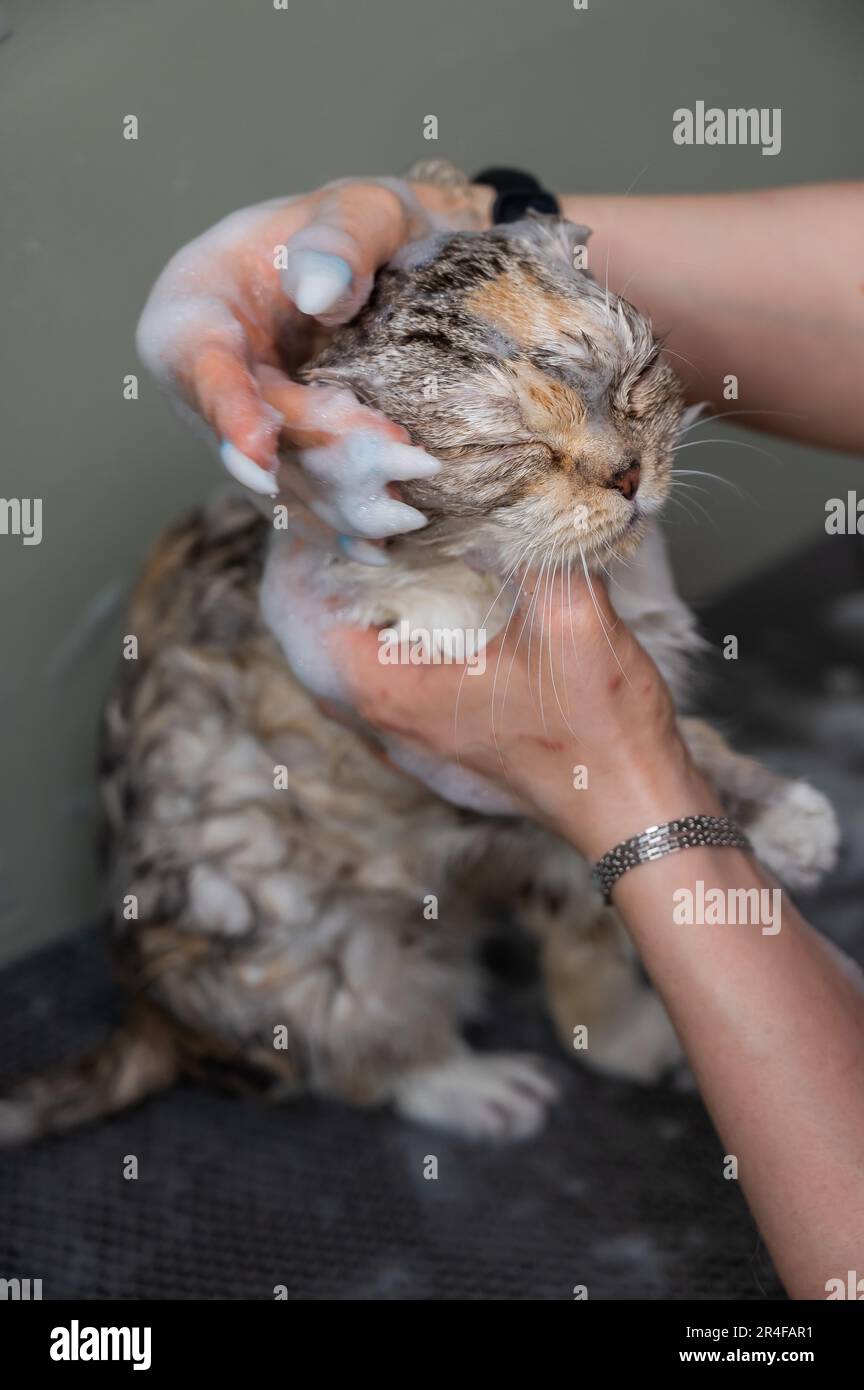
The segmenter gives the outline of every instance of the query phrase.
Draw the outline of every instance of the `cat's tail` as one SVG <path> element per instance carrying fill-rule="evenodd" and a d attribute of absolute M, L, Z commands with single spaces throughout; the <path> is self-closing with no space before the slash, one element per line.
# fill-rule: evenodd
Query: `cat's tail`
<path fill-rule="evenodd" d="M 170 1025 L 151 1009 L 134 1009 L 128 1020 L 102 1045 L 72 1063 L 29 1077 L 0 1092 L 0 1149 L 55 1135 L 118 1112 L 173 1084 L 180 1074 L 180 1059 Z"/>

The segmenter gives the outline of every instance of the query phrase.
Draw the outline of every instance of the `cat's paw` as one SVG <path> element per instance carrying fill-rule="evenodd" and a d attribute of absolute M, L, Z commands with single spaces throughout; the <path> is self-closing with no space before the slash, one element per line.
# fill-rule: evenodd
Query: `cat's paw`
<path fill-rule="evenodd" d="M 394 1094 L 395 1109 L 402 1115 L 417 1122 L 435 1126 L 472 1139 L 502 1141 L 528 1138 L 543 1126 L 549 1106 L 557 1099 L 558 1089 L 544 1072 L 540 1063 L 530 1056 L 517 1054 L 466 1054 L 434 1067 L 414 1072 L 400 1079 Z"/>
<path fill-rule="evenodd" d="M 833 808 L 827 798 L 807 782 L 797 781 L 786 784 L 779 796 L 747 824 L 747 832 L 758 858 L 788 886 L 795 889 L 810 889 L 816 886 L 824 875 L 835 866 L 839 841 L 839 828 Z"/>
<path fill-rule="evenodd" d="M 589 1028 L 588 1047 L 577 1055 L 592 1069 L 615 1078 L 645 1085 L 656 1084 L 666 1073 L 673 1073 L 682 1066 L 683 1055 L 680 1043 L 666 1011 L 659 998 L 651 989 L 644 988 L 628 1002 L 625 1014 L 613 1025 L 606 1023 L 602 1029 Z"/>

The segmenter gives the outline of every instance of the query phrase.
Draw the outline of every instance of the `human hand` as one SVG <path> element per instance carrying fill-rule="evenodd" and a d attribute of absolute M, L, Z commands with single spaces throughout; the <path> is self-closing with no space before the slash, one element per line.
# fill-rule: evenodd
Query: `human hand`
<path fill-rule="evenodd" d="M 378 442 L 375 471 L 393 480 L 428 474 L 433 461 L 410 444 L 406 432 L 374 410 L 360 405 L 348 391 L 300 386 L 289 375 L 321 348 L 332 328 L 351 319 L 368 296 L 377 270 L 401 245 L 443 225 L 452 228 L 488 225 L 491 192 L 477 187 L 448 188 L 393 179 L 342 180 L 309 194 L 276 200 L 232 214 L 176 253 L 157 280 L 138 325 L 138 350 L 145 363 L 183 406 L 214 431 L 227 469 L 252 490 L 273 495 L 279 445 L 293 449 L 302 466 L 305 450 L 328 449 L 328 468 L 356 469 L 358 451 L 368 461 L 371 439 Z M 378 508 L 380 537 L 424 525 L 424 517 L 390 495 L 393 506 Z M 358 535 L 357 517 L 334 509 L 331 498 L 315 512 L 329 526 Z"/>
<path fill-rule="evenodd" d="M 328 629 L 328 646 L 349 699 L 363 720 L 384 735 L 411 743 L 419 751 L 475 771 L 516 798 L 527 814 L 549 825 L 592 859 L 620 841 L 666 819 L 717 809 L 716 796 L 696 770 L 678 730 L 671 694 L 657 667 L 614 610 L 603 583 L 574 578 L 568 595 L 553 585 L 546 594 L 533 576 L 522 587 L 520 605 L 505 634 L 487 645 L 484 672 L 454 665 L 381 664 L 377 635 L 342 626 Z"/>

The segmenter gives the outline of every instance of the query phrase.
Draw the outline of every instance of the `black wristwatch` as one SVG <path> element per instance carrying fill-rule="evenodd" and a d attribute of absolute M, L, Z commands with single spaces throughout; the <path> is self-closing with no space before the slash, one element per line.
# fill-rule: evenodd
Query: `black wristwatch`
<path fill-rule="evenodd" d="M 542 213 L 560 215 L 561 209 L 558 200 L 541 185 L 533 176 L 522 171 L 503 167 L 492 167 L 481 171 L 472 179 L 472 183 L 492 186 L 496 193 L 491 216 L 492 223 L 507 223 L 523 219 L 529 209 Z"/>

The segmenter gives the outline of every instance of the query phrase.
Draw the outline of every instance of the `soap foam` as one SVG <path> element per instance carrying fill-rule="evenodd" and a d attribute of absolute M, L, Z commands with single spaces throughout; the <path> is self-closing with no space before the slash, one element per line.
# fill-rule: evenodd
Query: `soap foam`
<path fill-rule="evenodd" d="M 336 602 L 324 595 L 317 581 L 323 561 L 320 549 L 286 536 L 275 535 L 272 541 L 261 585 L 261 612 L 264 620 L 278 641 L 294 674 L 311 693 L 319 697 L 350 703 L 344 682 L 331 653 L 330 644 L 335 627 L 346 625 L 346 618 Z"/>
<path fill-rule="evenodd" d="M 390 496 L 387 488 L 390 481 L 435 476 L 441 465 L 423 450 L 368 431 L 356 430 L 340 437 L 334 444 L 301 451 L 298 456 L 305 471 L 318 484 L 318 496 L 309 503 L 315 514 L 338 530 L 374 540 L 419 529 L 428 523 L 422 512 Z"/>

